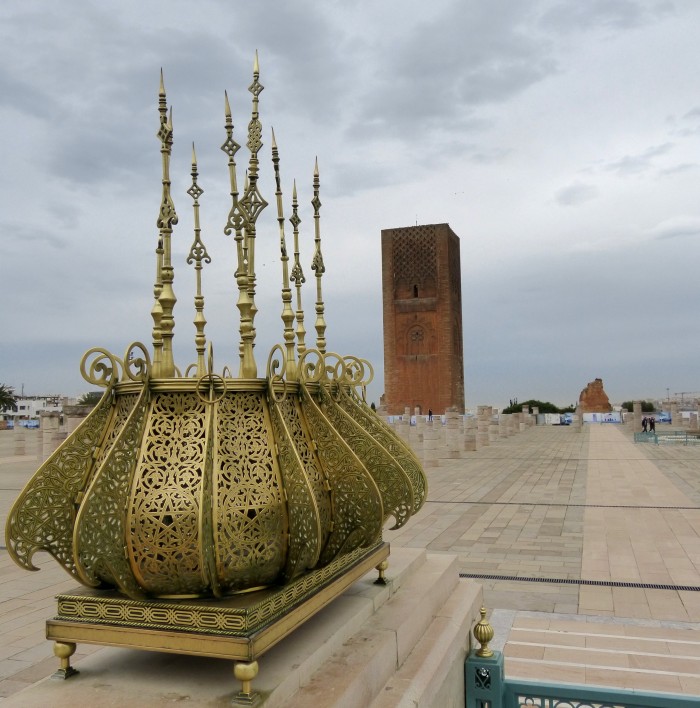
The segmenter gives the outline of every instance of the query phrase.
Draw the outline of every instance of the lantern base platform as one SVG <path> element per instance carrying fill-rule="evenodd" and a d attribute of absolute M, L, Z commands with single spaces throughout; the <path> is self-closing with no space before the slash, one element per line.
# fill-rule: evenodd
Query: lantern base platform
<path fill-rule="evenodd" d="M 81 588 L 70 594 L 57 595 L 58 614 L 46 623 L 46 637 L 63 646 L 83 643 L 222 658 L 246 662 L 252 662 L 346 590 L 349 586 L 388 558 L 390 550 L 388 542 L 382 542 L 369 549 L 360 549 L 337 559 L 326 567 L 310 572 L 282 587 L 270 588 L 223 598 L 139 601 L 125 598 L 115 591 L 103 591 Z"/>

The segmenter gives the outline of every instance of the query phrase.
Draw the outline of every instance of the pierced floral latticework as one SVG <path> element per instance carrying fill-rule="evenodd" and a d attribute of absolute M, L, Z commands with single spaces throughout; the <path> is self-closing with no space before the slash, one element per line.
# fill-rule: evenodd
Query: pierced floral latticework
<path fill-rule="evenodd" d="M 278 467 L 272 453 L 274 448 L 262 391 L 235 393 L 220 400 L 217 413 L 217 448 L 214 484 L 214 506 L 216 513 L 214 532 L 217 566 L 223 590 L 228 591 L 269 584 L 275 581 L 284 567 L 286 559 L 287 513 Z"/>
<path fill-rule="evenodd" d="M 179 594 L 198 594 L 206 590 L 208 585 L 204 570 L 200 534 L 201 502 L 206 442 L 207 405 L 193 392 L 157 394 L 154 398 L 145 435 L 148 444 L 143 446 L 131 487 L 128 518 L 128 550 L 131 564 L 140 586 L 152 595 L 167 595 L 176 587 Z"/>
<path fill-rule="evenodd" d="M 8 517 L 6 535 L 8 551 L 17 564 L 29 570 L 39 570 L 32 563 L 33 554 L 41 550 L 48 552 L 72 575 L 77 576 L 73 554 L 73 543 L 72 534 L 77 502 L 92 468 L 94 454 L 108 429 L 112 408 L 110 396 L 105 394 L 98 405 L 78 428 L 44 463 L 30 480 L 16 501 Z"/>
<path fill-rule="evenodd" d="M 126 515 L 131 481 L 135 468 L 145 427 L 150 396 L 148 388 L 144 388 L 139 399 L 124 426 L 94 477 L 76 519 L 74 535 L 74 553 L 80 579 L 87 585 L 117 587 L 130 596 L 141 597 L 145 591 L 137 585 L 129 566 L 124 548 L 126 536 Z"/>
<path fill-rule="evenodd" d="M 285 578 L 290 580 L 304 571 L 314 567 L 318 561 L 321 549 L 321 526 L 318 510 L 311 485 L 306 473 L 302 460 L 294 445 L 293 438 L 280 409 L 273 399 L 270 406 L 271 421 L 278 452 L 278 458 L 288 505 L 289 523 L 289 550 L 285 572 Z"/>
<path fill-rule="evenodd" d="M 324 564 L 334 557 L 357 547 L 368 547 L 380 539 L 384 515 L 382 499 L 376 484 L 369 473 L 321 411 L 305 386 L 300 385 L 302 409 L 313 438 L 317 444 L 319 457 L 328 476 L 331 489 L 334 525 L 321 559 Z"/>
<path fill-rule="evenodd" d="M 413 494 L 409 478 L 399 465 L 394 461 L 386 450 L 366 433 L 337 403 L 325 387 L 319 387 L 318 403 L 322 412 L 369 472 L 377 485 L 382 499 L 385 517 L 383 523 L 392 515 L 396 521 L 393 529 L 402 527 L 413 513 Z"/>
<path fill-rule="evenodd" d="M 299 401 L 297 396 L 288 396 L 277 404 L 292 439 L 295 450 L 300 459 L 313 494 L 318 515 L 320 530 L 320 543 L 321 549 L 325 546 L 333 524 L 330 487 L 328 479 L 323 470 L 313 447 L 313 443 L 307 430 L 303 424 Z"/>
<path fill-rule="evenodd" d="M 393 430 L 383 423 L 368 406 L 351 395 L 347 387 L 340 387 L 340 395 L 335 398 L 340 407 L 356 421 L 358 425 L 383 447 L 409 478 L 414 499 L 411 515 L 417 513 L 424 504 L 427 492 L 427 486 L 425 476 L 419 461 L 411 449 Z"/>

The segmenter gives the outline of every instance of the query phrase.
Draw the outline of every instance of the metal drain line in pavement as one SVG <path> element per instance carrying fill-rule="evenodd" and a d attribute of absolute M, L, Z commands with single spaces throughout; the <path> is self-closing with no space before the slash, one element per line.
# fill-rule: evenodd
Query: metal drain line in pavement
<path fill-rule="evenodd" d="M 594 580 L 570 578 L 546 578 L 491 574 L 469 573 L 460 572 L 458 577 L 471 579 L 484 580 L 516 581 L 521 582 L 576 585 L 628 588 L 667 590 L 694 592 L 700 592 L 700 586 L 692 586 L 665 584 L 617 581 Z"/>
<path fill-rule="evenodd" d="M 448 500 L 432 500 L 428 499 L 425 503 L 444 504 L 455 504 L 488 505 L 492 506 L 499 505 L 530 506 L 573 507 L 594 508 L 638 509 L 667 510 L 700 510 L 700 506 L 665 506 L 631 505 L 599 504 L 572 503 L 552 502 L 501 502 L 456 500 L 452 501 Z"/>

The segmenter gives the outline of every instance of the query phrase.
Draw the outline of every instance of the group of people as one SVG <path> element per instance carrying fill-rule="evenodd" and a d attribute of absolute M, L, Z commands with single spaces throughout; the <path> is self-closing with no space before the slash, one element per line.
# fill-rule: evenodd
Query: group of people
<path fill-rule="evenodd" d="M 642 421 L 642 429 L 644 433 L 648 432 L 655 433 L 655 419 L 652 417 L 644 417 Z"/>

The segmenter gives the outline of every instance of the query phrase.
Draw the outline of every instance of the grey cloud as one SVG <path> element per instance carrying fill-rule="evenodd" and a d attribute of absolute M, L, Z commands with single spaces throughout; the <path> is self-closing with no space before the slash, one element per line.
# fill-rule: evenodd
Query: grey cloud
<path fill-rule="evenodd" d="M 556 71 L 557 65 L 547 41 L 531 32 L 532 19 L 527 9 L 517 4 L 500 2 L 497 12 L 478 3 L 455 3 L 448 5 L 440 15 L 430 21 L 417 24 L 404 34 L 399 41 L 377 50 L 384 53 L 376 64 L 382 68 L 382 74 L 375 77 L 375 85 L 362 99 L 355 119 L 363 123 L 381 106 L 381 129 L 385 132 L 400 133 L 405 140 L 413 139 L 416 133 L 437 132 L 446 124 L 454 125 L 473 116 L 475 110 L 489 104 L 504 102 Z"/>
<path fill-rule="evenodd" d="M 681 117 L 681 123 L 679 124 L 672 118 L 673 127 L 671 131 L 673 135 L 677 135 L 683 137 L 687 137 L 696 135 L 700 133 L 700 107 L 695 107 Z"/>
<path fill-rule="evenodd" d="M 556 202 L 563 206 L 569 206 L 581 204 L 591 200 L 598 196 L 598 190 L 595 186 L 578 182 L 574 183 L 558 191 L 555 196 Z"/>
<path fill-rule="evenodd" d="M 700 168 L 700 164 L 696 163 L 683 163 L 658 171 L 660 176 L 671 176 L 677 174 L 684 173 L 690 171 L 696 170 Z"/>
<path fill-rule="evenodd" d="M 653 146 L 638 154 L 634 155 L 626 155 L 619 159 L 608 163 L 604 168 L 606 171 L 615 172 L 621 175 L 639 174 L 648 170 L 653 166 L 652 162 L 654 158 L 669 152 L 674 144 L 669 142 L 657 146 Z"/>
<path fill-rule="evenodd" d="M 683 218 L 681 217 L 664 222 L 651 230 L 650 235 L 653 240 L 666 240 L 691 236 L 700 236 L 700 219 L 691 217 Z"/>
<path fill-rule="evenodd" d="M 0 234 L 2 234 L 3 246 L 8 249 L 10 253 L 14 251 L 25 253 L 28 244 L 38 247 L 45 246 L 60 250 L 67 248 L 68 244 L 68 238 L 57 234 L 52 221 L 48 219 L 45 224 L 25 223 L 20 223 L 13 221 L 6 221 L 0 222 Z"/>
<path fill-rule="evenodd" d="M 577 31 L 599 28 L 621 30 L 636 28 L 657 20 L 672 13 L 675 9 L 672 2 L 651 2 L 632 0 L 587 0 L 583 2 L 560 2 L 544 13 L 541 21 L 543 26 L 561 31 Z"/>

